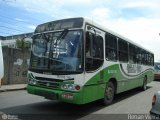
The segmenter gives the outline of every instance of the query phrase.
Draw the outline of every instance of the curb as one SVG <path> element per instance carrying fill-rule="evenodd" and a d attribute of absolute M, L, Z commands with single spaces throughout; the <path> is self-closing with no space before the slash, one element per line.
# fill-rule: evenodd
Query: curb
<path fill-rule="evenodd" d="M 25 90 L 26 90 L 26 87 L 22 88 L 18 88 L 12 89 L 6 89 L 0 90 L 0 92 L 3 92 L 12 91 Z"/>

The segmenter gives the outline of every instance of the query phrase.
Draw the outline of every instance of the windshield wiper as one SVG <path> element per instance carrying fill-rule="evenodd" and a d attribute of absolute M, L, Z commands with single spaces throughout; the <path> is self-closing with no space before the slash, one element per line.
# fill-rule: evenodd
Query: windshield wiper
<path fill-rule="evenodd" d="M 58 41 L 64 38 L 68 32 L 68 29 L 64 29 L 57 39 Z"/>
<path fill-rule="evenodd" d="M 64 29 L 60 35 L 58 36 L 56 40 L 52 41 L 50 47 L 50 52 L 49 50 L 50 55 L 49 56 L 51 57 L 53 53 L 52 54 L 52 49 L 53 51 L 52 46 L 54 48 L 55 52 L 54 54 L 58 55 L 56 54 L 58 54 L 58 49 L 57 51 L 58 47 L 57 49 L 58 44 L 60 44 L 62 39 L 65 37 L 68 32 L 68 29 Z M 54 42 L 54 43 L 53 44 L 53 42 Z M 54 45 L 55 45 L 55 46 L 54 47 Z M 55 49 L 56 49 L 57 50 L 55 50 Z"/>
<path fill-rule="evenodd" d="M 64 31 L 62 31 L 62 32 L 55 41 L 56 41 L 56 48 L 58 44 L 57 44 L 59 40 L 60 42 L 58 43 L 61 43 L 61 39 L 63 39 L 66 35 L 68 33 L 68 29 L 64 29 Z"/>

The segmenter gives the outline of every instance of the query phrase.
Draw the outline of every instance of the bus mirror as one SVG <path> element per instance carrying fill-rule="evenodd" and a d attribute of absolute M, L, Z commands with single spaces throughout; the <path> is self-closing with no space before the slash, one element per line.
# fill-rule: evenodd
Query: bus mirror
<path fill-rule="evenodd" d="M 96 36 L 96 29 L 94 27 L 88 26 L 87 27 L 88 32 L 89 31 L 93 31 L 95 34 Z"/>
<path fill-rule="evenodd" d="M 87 30 L 91 30 L 92 27 L 91 26 L 87 26 Z"/>

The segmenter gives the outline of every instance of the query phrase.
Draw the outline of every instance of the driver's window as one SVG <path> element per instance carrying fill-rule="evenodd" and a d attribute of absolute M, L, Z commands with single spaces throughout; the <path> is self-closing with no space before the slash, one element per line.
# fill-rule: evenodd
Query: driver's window
<path fill-rule="evenodd" d="M 85 59 L 86 63 L 86 71 L 93 71 L 99 68 L 103 63 L 103 38 L 101 36 L 93 34 L 94 33 L 86 32 L 86 44 L 85 49 L 86 61 Z"/>

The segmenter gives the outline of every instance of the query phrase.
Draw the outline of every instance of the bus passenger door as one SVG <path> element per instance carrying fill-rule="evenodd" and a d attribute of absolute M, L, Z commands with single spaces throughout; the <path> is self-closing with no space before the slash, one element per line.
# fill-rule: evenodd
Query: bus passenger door
<path fill-rule="evenodd" d="M 103 88 L 102 85 L 104 79 L 103 78 L 103 72 L 104 54 L 104 37 L 105 33 L 102 31 L 93 27 L 89 26 L 87 26 L 85 44 L 85 82 L 88 87 L 86 89 L 88 88 L 88 91 L 85 92 L 88 92 L 91 99 L 94 100 L 99 99 L 102 94 L 101 94 L 103 90 L 100 90 Z M 104 94 L 103 95 L 104 97 Z"/>

